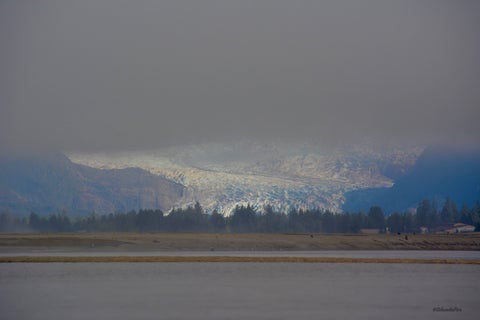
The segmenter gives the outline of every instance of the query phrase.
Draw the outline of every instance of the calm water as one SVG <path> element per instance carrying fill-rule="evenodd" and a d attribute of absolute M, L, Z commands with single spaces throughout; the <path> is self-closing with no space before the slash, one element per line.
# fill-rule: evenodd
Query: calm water
<path fill-rule="evenodd" d="M 247 319 L 475 319 L 480 313 L 480 267 L 471 265 L 359 264 L 249 263 L 76 263 L 24 264 L 0 264 L 0 318 L 5 319 Z M 433 311 L 434 308 L 456 308 L 461 311 Z"/>

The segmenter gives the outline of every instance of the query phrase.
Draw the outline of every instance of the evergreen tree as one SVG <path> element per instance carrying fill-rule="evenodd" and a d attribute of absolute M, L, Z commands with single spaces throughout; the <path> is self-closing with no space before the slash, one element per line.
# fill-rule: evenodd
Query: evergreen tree
<path fill-rule="evenodd" d="M 385 220 L 384 216 L 383 211 L 379 206 L 374 206 L 370 208 L 368 215 L 368 224 L 369 228 L 374 228 L 382 230 L 384 230 L 385 226 Z"/>
<path fill-rule="evenodd" d="M 431 205 L 429 220 L 429 225 L 431 229 L 433 229 L 440 225 L 440 221 L 441 221 L 439 212 L 438 211 L 438 206 L 436 200 L 432 200 Z"/>
<path fill-rule="evenodd" d="M 480 201 L 477 201 L 473 207 L 472 210 L 472 224 L 476 227 L 475 231 L 480 231 Z"/>
<path fill-rule="evenodd" d="M 447 198 L 443 208 L 440 215 L 441 219 L 441 222 L 444 224 L 454 223 L 458 216 L 458 212 L 456 206 L 456 204 L 449 198 Z"/>
<path fill-rule="evenodd" d="M 45 230 L 45 224 L 43 221 L 40 216 L 33 212 L 31 212 L 29 216 L 29 224 L 30 228 L 34 231 L 40 232 Z"/>
<path fill-rule="evenodd" d="M 473 210 L 469 210 L 469 209 L 467 205 L 463 205 L 461 210 L 460 213 L 460 222 L 471 225 L 473 225 Z"/>
<path fill-rule="evenodd" d="M 225 217 L 221 214 L 215 209 L 212 213 L 210 217 L 210 221 L 212 228 L 213 231 L 216 232 L 222 232 L 226 231 L 226 221 Z"/>
<path fill-rule="evenodd" d="M 230 221 L 230 227 L 233 232 L 252 232 L 256 231 L 256 213 L 248 203 L 247 207 L 241 206 L 236 206 L 236 207 Z"/>
<path fill-rule="evenodd" d="M 402 215 L 403 220 L 404 232 L 414 232 L 418 230 L 420 226 L 416 224 L 416 220 L 414 216 L 411 212 L 407 212 Z"/>
<path fill-rule="evenodd" d="M 369 227 L 368 226 L 368 218 L 366 214 L 362 212 L 358 212 L 360 213 L 352 214 L 352 229 L 351 229 L 353 233 L 357 233 L 360 232 L 361 229 Z"/>
<path fill-rule="evenodd" d="M 431 220 L 430 222 L 431 212 L 430 201 L 426 199 L 423 199 L 419 204 L 416 211 L 416 224 L 419 228 L 421 227 L 425 227 L 430 228 L 431 226 Z"/>
<path fill-rule="evenodd" d="M 296 209 L 292 208 L 289 212 L 287 216 L 288 224 L 288 230 L 291 232 L 301 233 L 306 232 L 306 228 L 304 224 L 303 216 L 304 215 L 299 213 Z"/>
<path fill-rule="evenodd" d="M 401 214 L 397 212 L 395 212 L 388 217 L 386 222 L 390 232 L 395 233 L 400 233 L 404 232 L 404 226 L 403 219 Z"/>
<path fill-rule="evenodd" d="M 335 233 L 337 232 L 337 228 L 336 219 L 337 221 L 336 215 L 329 211 L 327 211 L 322 214 L 322 222 L 323 230 L 321 231 L 328 233 Z"/>

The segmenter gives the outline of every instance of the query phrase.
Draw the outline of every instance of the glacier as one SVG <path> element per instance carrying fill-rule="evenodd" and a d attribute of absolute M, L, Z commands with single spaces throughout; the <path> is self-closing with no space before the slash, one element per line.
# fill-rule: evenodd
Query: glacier
<path fill-rule="evenodd" d="M 236 206 L 249 204 L 260 211 L 269 204 L 275 211 L 286 212 L 292 209 L 306 209 L 319 208 L 339 213 L 345 200 L 344 195 L 348 191 L 371 188 L 388 188 L 392 186 L 395 178 L 404 174 L 413 166 L 424 148 L 420 146 L 381 146 L 370 143 L 337 147 L 326 147 L 313 143 L 262 143 L 243 140 L 231 143 L 207 143 L 183 146 L 178 146 L 154 150 L 81 153 L 66 152 L 71 161 L 99 169 L 118 169 L 137 167 L 186 186 L 185 195 L 176 203 L 174 207 L 184 207 L 199 202 L 208 213 L 215 210 L 229 216 Z"/>

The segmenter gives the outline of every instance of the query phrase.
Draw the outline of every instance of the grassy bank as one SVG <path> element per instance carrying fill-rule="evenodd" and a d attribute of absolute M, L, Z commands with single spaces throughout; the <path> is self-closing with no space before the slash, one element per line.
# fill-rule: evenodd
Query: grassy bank
<path fill-rule="evenodd" d="M 181 262 L 194 262 L 198 263 L 213 262 L 275 263 L 411 263 L 434 264 L 471 264 L 480 265 L 480 260 L 472 260 L 458 259 L 454 260 L 448 259 L 417 259 L 395 258 L 350 258 L 328 257 L 268 257 L 220 256 L 107 256 L 82 256 L 76 257 L 54 256 L 16 256 L 14 257 L 0 257 L 0 263 L 97 263 L 132 262 L 138 263 L 141 262 L 160 262 L 164 263 Z"/>
<path fill-rule="evenodd" d="M 64 249 L 68 250 L 115 251 L 120 252 L 127 251 L 285 251 L 326 250 L 480 250 L 480 233 L 441 235 L 391 235 L 309 234 L 242 234 L 224 233 L 220 234 L 208 233 L 42 233 L 22 234 L 0 234 L 0 252 L 19 252 L 26 251 L 30 248 L 37 250 Z"/>
<path fill-rule="evenodd" d="M 117 262 L 140 263 L 152 262 L 161 263 L 180 263 L 184 262 L 197 263 L 214 263 L 223 262 L 229 263 L 233 262 L 252 263 L 390 263 L 439 264 L 471 264 L 480 265 L 480 260 L 466 260 L 434 259 L 417 259 L 395 258 L 351 258 L 329 257 L 267 257 L 223 256 L 79 256 L 75 257 L 55 256 L 19 256 L 15 257 L 0 257 L 0 263 L 113 263 Z"/>

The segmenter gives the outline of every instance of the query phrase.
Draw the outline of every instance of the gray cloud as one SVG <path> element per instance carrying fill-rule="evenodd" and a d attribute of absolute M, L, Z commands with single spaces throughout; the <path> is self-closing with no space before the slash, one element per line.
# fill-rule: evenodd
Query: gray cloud
<path fill-rule="evenodd" d="M 0 142 L 2 147 L 67 149 L 71 150 L 151 148 L 201 141 L 243 138 L 264 139 L 318 139 L 327 143 L 348 142 L 361 138 L 378 138 L 389 142 L 454 143 L 479 143 L 480 84 L 480 1 L 303 1 L 271 0 L 247 1 L 221 0 L 112 1 L 45 1 L 2 1 L 0 5 L 0 37 L 2 45 L 0 57 Z"/>

